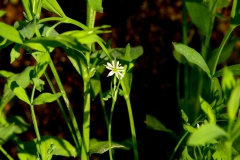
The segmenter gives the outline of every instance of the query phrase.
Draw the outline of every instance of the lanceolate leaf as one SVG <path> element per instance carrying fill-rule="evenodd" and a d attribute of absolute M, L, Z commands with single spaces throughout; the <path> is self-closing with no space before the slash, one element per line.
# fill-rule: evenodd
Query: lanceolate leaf
<path fill-rule="evenodd" d="M 200 102 L 202 110 L 203 110 L 208 117 L 210 123 L 216 124 L 216 117 L 214 112 L 212 108 L 205 100 L 200 97 Z"/>
<path fill-rule="evenodd" d="M 6 11 L 0 10 L 0 16 L 1 18 L 4 14 L 5 16 Z"/>
<path fill-rule="evenodd" d="M 49 11 L 55 13 L 60 16 L 62 17 L 66 17 L 66 16 L 56 0 L 43 0 L 43 5 L 42 3 L 43 8 L 44 8 Z"/>
<path fill-rule="evenodd" d="M 228 102 L 227 104 L 227 108 L 229 119 L 232 123 L 236 117 L 236 113 L 237 113 L 239 107 L 240 97 L 240 85 L 238 84 L 232 91 Z"/>
<path fill-rule="evenodd" d="M 10 63 L 11 63 L 15 61 L 15 59 L 17 59 L 20 55 L 19 49 L 19 45 L 17 44 L 15 44 L 11 51 L 10 56 L 10 60 L 11 58 Z"/>
<path fill-rule="evenodd" d="M 150 115 L 146 115 L 146 120 L 145 122 L 148 128 L 151 129 L 160 131 L 169 132 L 173 132 L 172 130 L 168 129 L 158 120 L 154 117 Z"/>
<path fill-rule="evenodd" d="M 176 50 L 178 52 L 184 56 L 185 56 L 188 61 L 195 64 L 200 67 L 203 71 L 205 71 L 210 78 L 211 78 L 210 71 L 207 65 L 201 55 L 195 50 L 183 44 L 177 43 L 173 43 L 174 47 Z"/>
<path fill-rule="evenodd" d="M 90 155 L 94 153 L 101 154 L 102 154 L 109 150 L 108 141 L 99 141 L 96 139 L 92 139 L 90 140 L 90 144 L 89 153 Z M 128 148 L 121 144 L 114 142 L 112 142 L 111 148 L 115 148 L 118 149 L 116 148 L 123 149 L 128 149 Z"/>
<path fill-rule="evenodd" d="M 14 93 L 18 98 L 27 103 L 30 104 L 30 103 L 29 96 L 28 98 L 26 91 L 22 88 L 24 87 L 19 86 L 16 81 L 11 81 L 13 82 L 9 81 L 11 82 L 8 81 L 8 85 L 9 87 Z"/>
<path fill-rule="evenodd" d="M 44 93 L 40 94 L 37 98 L 35 98 L 32 104 L 35 105 L 40 105 L 45 103 L 49 103 L 54 101 L 59 98 L 62 94 L 63 93 L 50 94 L 52 93 Z"/>
<path fill-rule="evenodd" d="M 18 31 L 13 27 L 2 22 L 0 22 L 0 36 L 9 40 L 13 42 L 15 42 L 21 44 L 23 43 L 22 39 Z"/>
<path fill-rule="evenodd" d="M 226 136 L 227 134 L 224 130 L 215 124 L 211 124 L 209 123 L 202 126 L 195 132 L 189 137 L 188 141 L 188 145 L 193 146 L 202 145 L 206 145 L 204 144 L 208 143 L 216 138 L 220 137 L 221 136 Z"/>

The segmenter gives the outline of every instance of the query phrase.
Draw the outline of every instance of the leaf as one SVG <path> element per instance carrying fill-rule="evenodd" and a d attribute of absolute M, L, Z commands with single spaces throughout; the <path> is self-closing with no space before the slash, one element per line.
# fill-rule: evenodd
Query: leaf
<path fill-rule="evenodd" d="M 55 13 L 60 16 L 62 17 L 66 17 L 66 16 L 56 0 L 44 0 L 42 4 L 42 7 L 51 12 Z"/>
<path fill-rule="evenodd" d="M 183 129 L 189 132 L 189 133 L 193 133 L 197 131 L 197 129 L 190 125 L 183 124 Z"/>
<path fill-rule="evenodd" d="M 27 130 L 31 125 L 25 122 L 22 117 L 18 116 L 10 116 L 12 117 L 8 117 L 7 120 L 8 123 L 12 123 L 14 127 L 13 132 L 19 134 L 23 133 L 23 132 L 27 131 Z"/>
<path fill-rule="evenodd" d="M 112 98 L 111 91 L 112 90 L 109 90 L 103 93 L 103 100 L 106 101 L 111 98 Z"/>
<path fill-rule="evenodd" d="M 26 91 L 22 88 L 24 87 L 19 86 L 16 81 L 11 81 L 13 82 L 9 81 L 11 82 L 8 81 L 8 86 L 14 93 L 19 99 L 29 104 L 30 106 L 30 101 L 29 96 L 28 98 Z"/>
<path fill-rule="evenodd" d="M 211 19 L 211 14 L 207 6 L 203 4 L 198 2 L 186 1 L 186 7 L 189 13 L 191 20 L 197 27 L 201 32 L 202 34 L 207 35 L 209 34 L 209 27 Z"/>
<path fill-rule="evenodd" d="M 224 93 L 225 98 L 226 96 L 227 102 L 229 98 L 232 90 L 234 88 L 236 84 L 236 82 L 232 72 L 227 67 L 226 66 L 223 70 L 222 84 L 222 88 Z"/>
<path fill-rule="evenodd" d="M 102 154 L 108 151 L 109 149 L 108 141 L 99 141 L 96 139 L 91 139 L 90 142 L 89 153 L 90 155 L 94 153 L 101 154 Z M 111 143 L 111 148 L 122 149 L 128 149 L 127 147 L 121 144 L 114 142 Z"/>
<path fill-rule="evenodd" d="M 0 10 L 0 17 L 4 16 L 6 13 L 6 11 L 2 10 Z"/>
<path fill-rule="evenodd" d="M 45 52 L 33 52 L 32 55 L 36 60 L 37 62 L 37 64 L 35 68 L 35 73 L 34 73 L 37 78 L 40 78 L 42 76 L 51 60 L 50 59 L 49 53 Z"/>
<path fill-rule="evenodd" d="M 184 111 L 181 109 L 181 116 L 185 123 L 188 123 L 188 118 Z"/>
<path fill-rule="evenodd" d="M 14 73 L 12 72 L 7 71 L 3 70 L 0 70 L 0 77 L 8 78 L 14 75 Z"/>
<path fill-rule="evenodd" d="M 236 124 L 235 122 L 234 125 L 232 132 L 231 133 L 230 139 L 231 137 L 232 142 L 234 142 L 240 135 L 240 118 L 237 118 Z"/>
<path fill-rule="evenodd" d="M 0 111 L 4 110 L 3 109 L 7 104 L 15 95 L 13 91 L 9 88 L 7 84 L 4 85 L 3 96 L 1 97 L 0 106 Z"/>
<path fill-rule="evenodd" d="M 188 155 L 188 150 L 186 145 L 185 148 L 182 153 L 181 158 L 181 160 L 193 160 L 189 154 Z"/>
<path fill-rule="evenodd" d="M 216 124 L 216 118 L 215 113 L 211 106 L 203 99 L 200 97 L 202 96 L 199 97 L 202 110 L 203 110 L 208 117 L 210 123 L 215 124 Z"/>
<path fill-rule="evenodd" d="M 36 31 L 37 24 L 36 19 L 36 18 L 35 16 L 32 21 L 28 22 L 22 21 L 18 21 L 14 23 L 14 27 L 18 30 L 19 30 L 19 32 L 23 37 L 24 38 L 28 38 L 28 39 L 32 38 Z"/>
<path fill-rule="evenodd" d="M 97 12 L 98 12 L 102 13 L 103 11 L 102 4 L 102 0 L 87 0 L 89 4 L 93 9 L 94 10 Z"/>
<path fill-rule="evenodd" d="M 46 37 L 47 31 L 48 33 L 48 37 L 56 37 L 60 34 L 54 29 L 52 29 L 50 33 L 50 31 L 48 31 L 51 27 L 45 24 L 38 24 L 38 28 L 40 32 L 43 37 Z"/>
<path fill-rule="evenodd" d="M 0 145 L 2 145 L 8 141 L 12 136 L 14 133 L 13 134 L 14 129 L 14 125 L 13 124 L 6 126 L 5 127 L 1 126 L 0 127 Z"/>
<path fill-rule="evenodd" d="M 95 98 L 98 94 L 100 91 L 101 87 L 101 83 L 99 78 L 95 77 L 90 79 L 91 91 L 91 98 L 94 99 L 95 99 Z"/>
<path fill-rule="evenodd" d="M 0 36 L 2 36 L 2 37 L 7 39 L 13 42 L 15 42 L 21 44 L 23 43 L 22 39 L 18 31 L 13 27 L 2 22 L 0 22 L 0 28 L 1 28 L 0 32 Z"/>
<path fill-rule="evenodd" d="M 34 85 L 39 92 L 40 92 L 44 89 L 43 85 L 44 87 L 45 82 L 42 80 L 38 78 L 33 78 L 32 80 Z"/>
<path fill-rule="evenodd" d="M 236 64 L 236 65 L 227 66 L 228 70 L 230 70 L 234 76 L 240 76 L 240 64 Z M 223 76 L 224 69 L 225 67 L 221 69 L 216 72 L 213 77 L 219 77 Z"/>
<path fill-rule="evenodd" d="M 233 122 L 236 117 L 237 112 L 239 107 L 240 95 L 240 84 L 238 84 L 232 91 L 229 99 L 227 103 L 227 109 L 228 115 L 230 122 Z"/>
<path fill-rule="evenodd" d="M 62 93 L 50 94 L 52 93 L 44 93 L 40 94 L 37 98 L 35 98 L 32 104 L 35 105 L 40 105 L 45 103 L 49 103 L 54 101 L 57 100 L 61 95 L 62 97 Z"/>
<path fill-rule="evenodd" d="M 154 117 L 150 115 L 146 115 L 146 120 L 145 122 L 149 130 L 150 129 L 161 131 L 168 132 L 173 132 L 172 130 L 168 129 L 158 120 Z"/>
<path fill-rule="evenodd" d="M 200 127 L 197 131 L 190 135 L 189 139 L 188 140 L 188 145 L 193 146 L 202 145 L 206 145 L 204 144 L 208 143 L 216 138 L 220 137 L 221 136 L 226 136 L 227 134 L 224 130 L 215 124 L 212 124 L 208 123 Z"/>
<path fill-rule="evenodd" d="M 67 141 L 63 139 L 58 138 L 53 136 L 41 136 L 41 149 L 44 151 L 42 151 L 44 154 L 42 159 L 45 159 L 49 156 L 55 155 L 56 156 L 75 157 L 78 155 L 77 150 Z M 21 141 L 17 141 L 17 142 L 19 146 L 19 153 L 23 154 L 28 153 L 32 155 L 36 155 L 37 151 L 36 145 L 37 139 L 34 139 L 34 140 L 27 142 Z"/>
<path fill-rule="evenodd" d="M 17 44 L 15 44 L 11 51 L 10 56 L 10 60 L 11 58 L 10 63 L 13 63 L 15 60 L 16 59 L 20 56 L 19 47 L 19 45 Z"/>
<path fill-rule="evenodd" d="M 228 7 L 230 3 L 230 1 L 228 0 L 218 0 L 217 3 L 217 8 L 221 8 Z"/>
<path fill-rule="evenodd" d="M 210 71 L 207 65 L 202 57 L 198 52 L 191 48 L 183 44 L 177 43 L 173 43 L 174 47 L 176 50 L 178 52 L 184 56 L 185 56 L 186 59 L 190 62 L 195 64 L 200 67 L 203 71 L 205 71 L 210 78 L 211 78 Z"/>

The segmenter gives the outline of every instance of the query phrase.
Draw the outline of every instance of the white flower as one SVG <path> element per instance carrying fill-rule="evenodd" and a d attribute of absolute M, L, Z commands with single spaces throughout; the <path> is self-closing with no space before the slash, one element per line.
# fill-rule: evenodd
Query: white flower
<path fill-rule="evenodd" d="M 107 69 L 111 70 L 107 76 L 107 77 L 110 76 L 114 75 L 115 74 L 118 79 L 120 79 L 124 77 L 124 70 L 125 72 L 124 67 L 122 67 L 120 63 L 118 62 L 120 61 L 114 61 L 113 59 L 112 63 L 109 63 L 108 61 L 107 65 L 105 65 Z"/>

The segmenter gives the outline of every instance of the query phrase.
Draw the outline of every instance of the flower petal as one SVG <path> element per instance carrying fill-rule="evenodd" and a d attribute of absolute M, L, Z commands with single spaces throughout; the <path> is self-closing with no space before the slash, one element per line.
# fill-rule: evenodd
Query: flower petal
<path fill-rule="evenodd" d="M 110 73 L 106 76 L 108 77 L 113 75 L 115 73 L 113 71 L 109 72 Z"/>

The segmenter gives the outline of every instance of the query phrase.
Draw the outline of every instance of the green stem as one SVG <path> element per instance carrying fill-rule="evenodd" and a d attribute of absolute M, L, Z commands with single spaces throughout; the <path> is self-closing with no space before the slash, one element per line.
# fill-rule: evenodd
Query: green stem
<path fill-rule="evenodd" d="M 179 141 L 174 149 L 173 153 L 171 155 L 170 160 L 172 160 L 174 156 L 180 145 L 184 139 L 188 134 L 190 132 L 186 132 Z"/>
<path fill-rule="evenodd" d="M 31 114 L 33 122 L 33 124 L 35 132 L 37 139 L 38 152 L 39 152 L 41 156 L 43 155 L 41 149 L 41 139 L 38 128 L 36 117 L 34 110 L 34 106 L 32 105 L 30 105 Z M 35 86 L 33 86 L 31 97 L 31 101 L 30 99 L 31 104 L 32 104 L 34 97 L 35 90 Z"/>
<path fill-rule="evenodd" d="M 89 153 L 89 148 L 90 130 L 90 88 L 90 79 L 87 74 L 86 78 L 84 75 L 86 73 L 83 73 L 84 91 L 84 106 L 83 125 L 83 140 L 81 152 L 81 159 L 84 160 L 88 160 L 88 155 L 89 157 L 88 151 Z"/>
<path fill-rule="evenodd" d="M 217 65 L 218 63 L 218 61 L 220 57 L 222 50 L 224 46 L 227 41 L 227 40 L 231 33 L 234 29 L 236 26 L 234 25 L 230 25 L 230 26 L 225 36 L 224 37 L 224 38 L 221 43 L 217 51 L 216 57 L 212 70 L 211 75 L 213 76 L 215 74 Z"/>
<path fill-rule="evenodd" d="M 33 17 L 30 10 L 29 9 L 26 3 L 24 2 L 27 0 L 22 0 L 22 3 L 28 19 L 30 22 L 33 18 Z"/>
<path fill-rule="evenodd" d="M 14 160 L 2 147 L 1 145 L 0 147 L 0 151 L 10 160 Z"/>
<path fill-rule="evenodd" d="M 69 130 L 74 141 L 75 145 L 77 148 L 78 149 L 80 149 L 80 147 L 77 140 L 72 128 L 72 127 L 65 112 L 61 103 L 59 99 L 57 99 L 57 102 L 63 116 L 67 124 Z M 50 79 L 47 73 L 45 71 L 44 74 L 52 91 L 55 95 L 56 92 Z"/>
<path fill-rule="evenodd" d="M 71 118 L 75 133 L 77 137 L 78 145 L 79 146 L 81 146 L 82 142 L 81 134 L 79 129 L 78 126 L 76 119 L 71 106 L 69 102 L 68 98 L 61 82 L 56 70 L 52 61 L 50 57 L 50 61 L 49 65 L 52 71 L 53 75 L 54 76 L 61 93 L 63 94 L 63 98 L 69 112 L 70 118 Z"/>
<path fill-rule="evenodd" d="M 131 103 L 129 97 L 129 93 L 127 93 L 127 90 L 123 81 L 121 81 L 121 85 L 123 90 L 125 94 L 124 93 L 124 98 L 126 102 L 129 116 L 130 124 L 131 131 L 133 144 L 134 154 L 134 159 L 136 160 L 140 159 L 138 157 L 138 149 L 136 135 L 135 129 L 134 120 L 132 112 Z"/>

